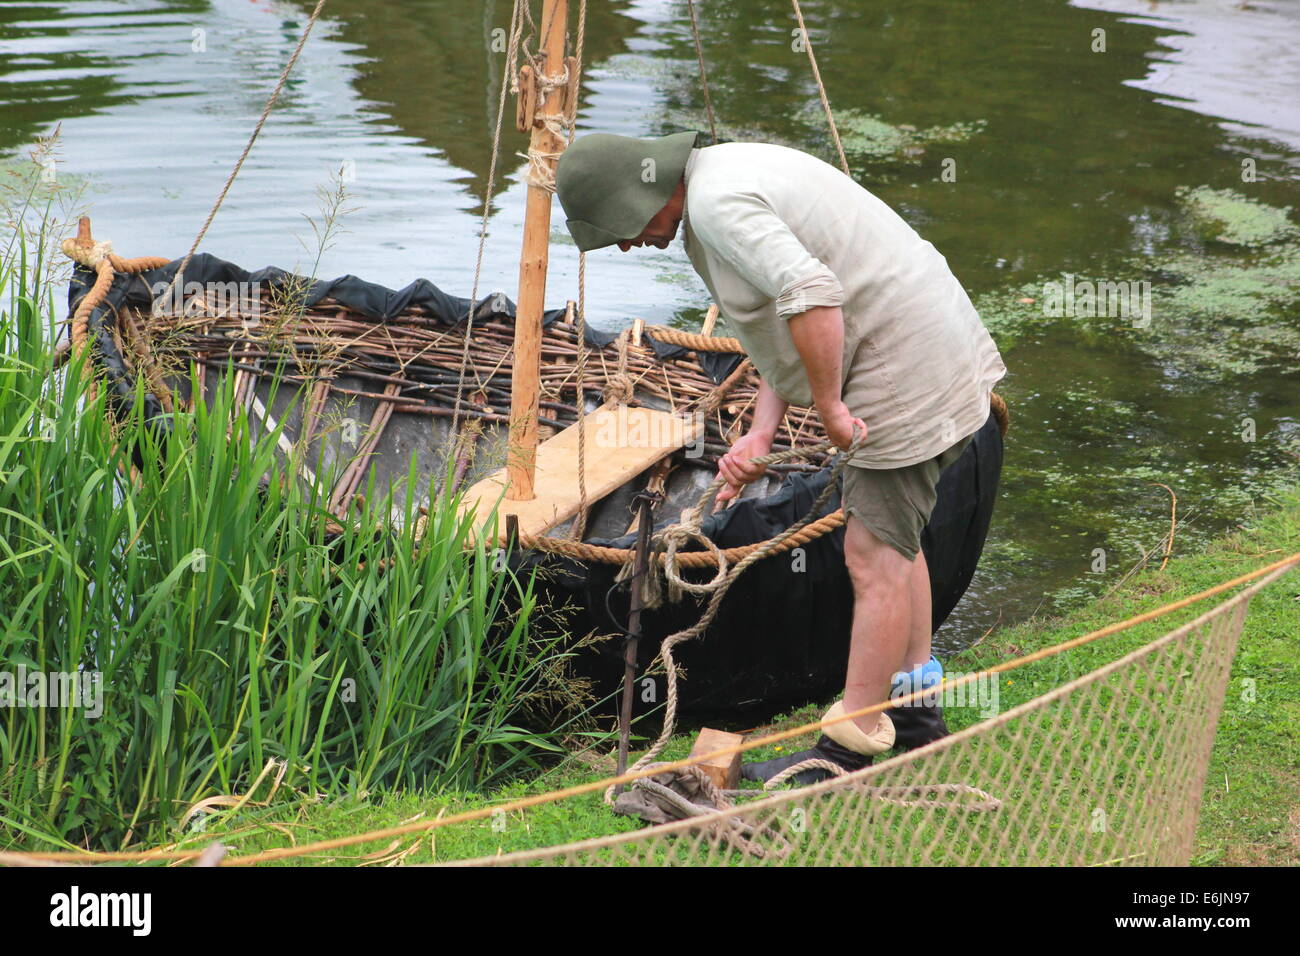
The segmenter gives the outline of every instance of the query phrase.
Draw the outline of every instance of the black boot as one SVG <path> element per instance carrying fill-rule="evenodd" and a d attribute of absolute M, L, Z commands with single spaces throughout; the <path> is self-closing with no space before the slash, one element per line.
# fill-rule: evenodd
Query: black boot
<path fill-rule="evenodd" d="M 887 712 L 894 723 L 895 735 L 894 749 L 900 753 L 918 748 L 950 734 L 942 715 L 942 708 L 936 704 L 894 707 Z"/>
<path fill-rule="evenodd" d="M 850 750 L 838 744 L 823 734 L 813 748 L 760 762 L 742 764 L 741 775 L 746 780 L 765 782 L 780 772 L 805 760 L 818 758 L 830 761 L 840 766 L 848 773 L 860 770 L 871 764 L 873 758 Z M 789 781 L 797 786 L 804 786 L 826 780 L 832 776 L 831 772 L 823 768 L 809 768 L 794 775 Z"/>

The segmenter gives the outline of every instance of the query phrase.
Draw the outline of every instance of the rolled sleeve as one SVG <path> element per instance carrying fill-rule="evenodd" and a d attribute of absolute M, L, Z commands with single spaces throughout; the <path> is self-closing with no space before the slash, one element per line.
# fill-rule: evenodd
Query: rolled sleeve
<path fill-rule="evenodd" d="M 829 269 L 814 259 L 820 267 L 817 271 L 803 279 L 796 280 L 784 287 L 776 300 L 777 314 L 783 318 L 789 318 L 817 307 L 829 307 L 842 306 L 844 301 L 844 293 L 840 282 Z"/>
<path fill-rule="evenodd" d="M 775 303 L 778 315 L 787 318 L 819 306 L 838 306 L 843 304 L 844 294 L 840 283 L 832 271 L 806 249 L 786 224 L 761 197 L 743 190 L 691 196 L 688 191 L 689 218 L 693 230 L 714 255 L 729 264 L 746 282 Z"/>

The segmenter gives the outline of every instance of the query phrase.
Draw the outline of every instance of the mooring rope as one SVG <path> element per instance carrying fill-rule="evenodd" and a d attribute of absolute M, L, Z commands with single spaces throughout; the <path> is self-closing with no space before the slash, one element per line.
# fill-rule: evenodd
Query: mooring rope
<path fill-rule="evenodd" d="M 488 176 L 485 192 L 471 292 L 465 323 L 464 340 L 452 418 L 449 434 L 455 443 L 459 430 L 466 375 L 470 368 L 470 349 L 475 313 L 479 304 L 478 295 L 489 222 L 497 172 L 506 95 L 516 81 L 511 75 L 515 68 L 523 21 L 521 10 L 524 0 L 515 0 L 512 9 L 510 30 L 491 148 Z M 481 391 L 484 382 L 474 369 L 476 382 Z"/>
<path fill-rule="evenodd" d="M 526 549 L 543 551 L 579 560 L 621 565 L 626 564 L 633 558 L 634 552 L 630 549 L 605 546 L 536 534 L 521 533 L 518 538 L 519 545 Z M 712 568 L 716 566 L 719 553 L 729 565 L 740 561 L 769 541 L 763 541 L 720 550 L 677 553 L 674 560 L 679 568 L 692 569 Z M 846 519 L 841 508 L 810 523 L 798 533 L 782 540 L 767 553 L 771 556 L 802 546 L 843 525 Z M 661 552 L 651 560 L 664 561 L 666 556 Z"/>
<path fill-rule="evenodd" d="M 286 83 L 325 4 L 325 0 L 318 0 L 292 54 L 286 64 L 270 97 L 267 101 L 245 146 L 187 253 L 159 301 L 168 302 L 204 237 L 240 171 Z"/>
<path fill-rule="evenodd" d="M 798 22 L 800 31 L 810 63 L 813 76 L 839 158 L 844 173 L 852 178 L 849 166 L 818 66 L 811 41 L 804 20 L 798 0 L 792 0 L 794 12 Z"/>
<path fill-rule="evenodd" d="M 570 528 L 570 538 L 579 542 L 585 534 L 589 511 L 586 481 L 586 436 L 585 431 L 586 413 L 585 380 L 587 348 L 586 343 L 586 252 L 580 250 L 578 257 L 578 282 L 576 354 L 576 399 L 578 435 L 578 469 L 579 509 Z M 568 114 L 568 136 L 566 149 L 571 146 L 576 133 L 578 102 L 580 95 L 585 39 L 587 0 L 580 0 L 578 29 L 574 62 L 576 75 L 571 100 L 564 105 Z"/>
<path fill-rule="evenodd" d="M 666 344 L 679 346 L 697 352 L 706 352 L 733 353 L 743 355 L 747 354 L 739 339 L 733 337 L 705 335 L 665 326 L 646 326 L 644 331 L 658 341 Z"/>
<path fill-rule="evenodd" d="M 713 141 L 717 143 L 717 133 L 706 69 L 694 0 L 688 0 L 688 8 L 691 26 L 698 64 L 700 70 L 701 86 L 711 134 Z"/>

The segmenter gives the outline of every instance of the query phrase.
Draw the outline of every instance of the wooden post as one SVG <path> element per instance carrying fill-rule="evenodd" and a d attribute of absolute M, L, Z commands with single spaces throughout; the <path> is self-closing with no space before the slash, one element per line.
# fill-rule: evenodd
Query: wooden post
<path fill-rule="evenodd" d="M 505 497 L 512 500 L 532 500 L 534 496 L 540 380 L 540 354 L 551 214 L 551 193 L 531 181 L 530 173 L 520 266 L 512 377 L 512 393 L 507 460 L 508 484 Z M 545 32 L 542 42 L 543 70 L 556 77 L 564 72 L 568 0 L 544 0 L 540 22 Z M 536 115 L 530 135 L 530 153 L 559 154 L 567 144 L 545 127 L 544 118 L 561 118 L 566 108 L 563 85 L 550 90 L 536 105 Z M 555 160 L 541 159 L 544 164 L 554 171 Z"/>
<path fill-rule="evenodd" d="M 638 663 L 637 653 L 641 626 L 640 620 L 643 606 L 643 590 L 646 576 L 650 573 L 649 562 L 649 549 L 653 520 L 652 516 L 653 496 L 643 491 L 637 499 L 637 514 L 638 526 L 630 594 L 629 620 L 624 648 L 624 677 L 619 720 L 619 736 L 616 772 L 620 776 L 627 770 L 635 675 Z M 616 792 L 623 792 L 621 784 Z"/>

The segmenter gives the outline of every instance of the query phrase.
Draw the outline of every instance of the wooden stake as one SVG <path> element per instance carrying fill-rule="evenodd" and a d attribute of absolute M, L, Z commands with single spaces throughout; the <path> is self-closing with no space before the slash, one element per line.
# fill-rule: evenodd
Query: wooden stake
<path fill-rule="evenodd" d="M 718 306 L 714 303 L 709 306 L 704 320 L 702 325 L 701 334 L 705 336 L 712 336 L 719 314 Z"/>
<path fill-rule="evenodd" d="M 624 650 L 624 678 L 620 711 L 617 774 L 621 776 L 627 769 L 635 675 L 638 663 L 637 654 L 640 633 L 644 580 L 649 571 L 649 549 L 651 532 L 653 525 L 652 513 L 653 497 L 643 492 L 639 498 L 637 512 L 638 528 L 631 582 L 629 618 Z M 623 792 L 621 785 L 617 792 Z"/>
<path fill-rule="evenodd" d="M 534 486 L 540 382 L 540 354 L 551 214 L 551 193 L 533 181 L 530 171 L 519 279 L 519 289 L 514 340 L 515 353 L 512 374 L 512 395 L 507 462 L 509 481 L 505 497 L 512 500 L 531 500 L 535 497 Z M 545 33 L 541 58 L 546 74 L 557 75 L 563 73 L 568 0 L 544 0 L 541 21 Z M 544 155 L 560 153 L 566 143 L 546 128 L 545 117 L 560 121 L 564 114 L 564 87 L 555 87 L 536 103 L 536 117 L 530 137 L 530 152 Z M 538 159 L 554 173 L 555 159 Z"/>

